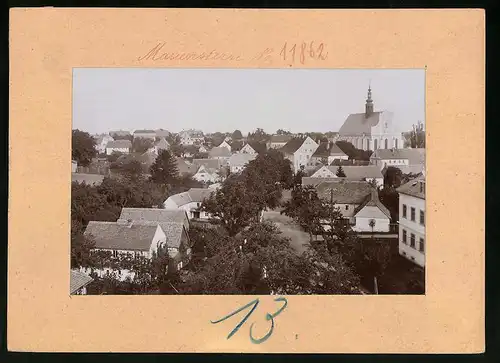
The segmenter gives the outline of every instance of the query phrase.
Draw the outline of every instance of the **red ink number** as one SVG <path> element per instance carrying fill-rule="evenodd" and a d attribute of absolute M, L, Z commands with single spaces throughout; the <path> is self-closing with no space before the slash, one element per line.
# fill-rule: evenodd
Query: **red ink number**
<path fill-rule="evenodd" d="M 312 41 L 308 43 L 304 42 L 300 43 L 300 49 L 298 50 L 297 44 L 294 43 L 290 48 L 286 41 L 280 51 L 280 56 L 284 62 L 288 62 L 295 63 L 297 55 L 298 60 L 301 64 L 305 64 L 306 60 L 326 60 L 329 53 L 325 51 L 325 47 L 324 43 L 320 43 L 319 46 L 315 46 L 314 42 Z"/>

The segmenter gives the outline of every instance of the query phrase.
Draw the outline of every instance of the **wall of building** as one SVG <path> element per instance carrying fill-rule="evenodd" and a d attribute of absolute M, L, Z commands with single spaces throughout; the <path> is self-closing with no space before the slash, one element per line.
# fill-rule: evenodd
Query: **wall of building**
<path fill-rule="evenodd" d="M 361 210 L 359 211 L 355 218 L 356 222 L 355 226 L 353 226 L 353 230 L 357 232 L 372 232 L 372 227 L 369 225 L 372 218 L 375 222 L 375 225 L 373 229 L 373 232 L 389 232 L 389 228 L 390 220 L 378 207 L 374 206 L 366 206 Z"/>
<path fill-rule="evenodd" d="M 401 255 L 416 263 L 421 266 L 425 266 L 425 251 L 426 247 L 425 230 L 425 226 L 420 223 L 420 211 L 424 211 L 424 224 L 425 224 L 425 200 L 399 193 L 399 251 Z M 415 221 L 411 221 L 411 207 L 415 208 Z M 411 237 L 412 233 L 415 237 L 415 247 L 411 247 Z M 424 243 L 424 252 L 420 252 L 420 239 L 422 239 Z M 403 215 L 403 205 L 407 205 L 407 210 L 406 219 Z M 406 231 L 406 244 L 404 240 L 404 231 Z"/>
<path fill-rule="evenodd" d="M 129 148 L 106 148 L 106 153 L 107 155 L 111 155 L 113 152 L 128 153 L 129 153 Z"/>

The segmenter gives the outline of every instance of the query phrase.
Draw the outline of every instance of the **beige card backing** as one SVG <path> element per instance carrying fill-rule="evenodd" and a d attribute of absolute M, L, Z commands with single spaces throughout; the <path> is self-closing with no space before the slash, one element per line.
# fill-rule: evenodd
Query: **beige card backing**
<path fill-rule="evenodd" d="M 62 9 L 11 9 L 10 30 L 10 155 L 8 274 L 8 350 L 20 351 L 163 352 L 385 352 L 389 353 L 480 352 L 484 349 L 484 111 L 485 57 L 484 12 L 480 10 L 354 10 Z M 262 335 L 270 328 L 264 313 L 277 310 L 272 296 L 262 296 L 259 308 L 235 336 L 227 341 L 226 337 L 241 317 L 215 325 L 209 323 L 254 299 L 246 296 L 69 296 L 70 179 L 72 100 L 72 71 L 75 67 L 323 68 L 426 68 L 427 196 L 427 276 L 425 296 L 288 296 L 288 308 L 277 318 L 273 336 L 263 344 L 251 344 L 247 326 L 254 321 L 256 334 Z M 305 54 L 303 59 L 284 59 L 278 54 L 283 44 L 307 44 L 324 45 L 323 59 Z M 161 52 L 172 55 L 154 60 L 144 56 L 159 43 L 165 43 Z"/>

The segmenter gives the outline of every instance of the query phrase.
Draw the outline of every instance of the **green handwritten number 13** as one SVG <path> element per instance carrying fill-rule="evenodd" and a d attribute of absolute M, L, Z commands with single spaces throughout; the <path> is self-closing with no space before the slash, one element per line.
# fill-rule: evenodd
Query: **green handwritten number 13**
<path fill-rule="evenodd" d="M 246 309 L 253 305 L 253 306 L 249 312 L 236 326 L 229 334 L 227 337 L 227 339 L 231 338 L 240 328 L 246 321 L 255 310 L 259 303 L 259 299 L 256 299 L 238 309 L 226 316 L 216 321 L 211 321 L 212 324 L 216 324 L 221 322 Z M 252 331 L 254 323 L 251 324 L 250 329 L 250 337 L 251 341 L 255 344 L 259 344 L 264 342 L 272 335 L 274 328 L 274 318 L 278 316 L 287 306 L 287 301 L 285 297 L 280 297 L 275 299 L 275 301 L 280 302 L 284 302 L 281 308 L 274 313 L 273 314 L 267 313 L 266 318 L 267 321 L 271 320 L 271 327 L 268 333 L 263 337 L 259 339 L 255 339 L 253 336 Z"/>

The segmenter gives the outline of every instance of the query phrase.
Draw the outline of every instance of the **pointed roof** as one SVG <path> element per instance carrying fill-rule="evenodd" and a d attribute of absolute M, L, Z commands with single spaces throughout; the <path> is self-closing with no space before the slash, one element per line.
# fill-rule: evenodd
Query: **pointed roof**
<path fill-rule="evenodd" d="M 391 216 L 390 211 L 385 207 L 379 199 L 377 190 L 376 189 L 372 189 L 371 193 L 368 195 L 366 197 L 362 204 L 359 205 L 355 210 L 355 215 L 361 211 L 364 207 L 369 206 L 373 206 L 378 207 L 390 220 Z"/>
<path fill-rule="evenodd" d="M 350 114 L 347 118 L 344 123 L 339 130 L 339 135 L 343 136 L 346 135 L 360 135 L 364 134 L 370 136 L 373 127 L 377 126 L 380 120 L 380 116 L 381 112 L 372 112 L 369 117 L 366 117 L 366 113 L 358 113 Z"/>
<path fill-rule="evenodd" d="M 221 166 L 221 161 L 218 159 L 193 159 L 192 163 L 198 167 L 198 168 L 203 165 L 204 166 L 211 169 L 219 169 Z"/>
<path fill-rule="evenodd" d="M 331 144 L 331 145 L 327 142 L 321 142 L 316 150 L 312 156 L 314 157 L 318 157 L 339 156 L 346 156 L 346 154 L 334 143 Z"/>
<path fill-rule="evenodd" d="M 278 150 L 280 150 L 284 153 L 289 154 L 294 154 L 302 145 L 306 139 L 306 137 L 296 137 L 291 139 L 283 146 L 283 147 Z"/>
<path fill-rule="evenodd" d="M 170 148 L 170 144 L 168 143 L 164 137 L 162 137 L 159 141 L 155 143 L 155 146 L 159 149 L 166 149 Z"/>
<path fill-rule="evenodd" d="M 119 218 L 120 220 L 147 221 L 159 222 L 172 223 L 180 223 L 184 224 L 189 229 L 189 224 L 188 217 L 186 211 L 182 210 L 170 210 L 159 208 L 122 208 L 121 213 Z"/>
<path fill-rule="evenodd" d="M 213 189 L 203 188 L 192 188 L 185 192 L 179 193 L 171 196 L 167 199 L 172 201 L 179 207 L 186 204 L 193 202 L 201 202 L 205 199 L 208 198 L 213 191 Z"/>
<path fill-rule="evenodd" d="M 365 199 L 371 192 L 373 188 L 368 182 L 362 181 L 345 180 L 344 178 L 338 178 L 337 180 L 323 181 L 314 186 L 320 198 L 331 198 L 331 191 L 333 191 L 333 195 L 334 201 L 339 204 L 359 204 L 363 203 Z"/>

